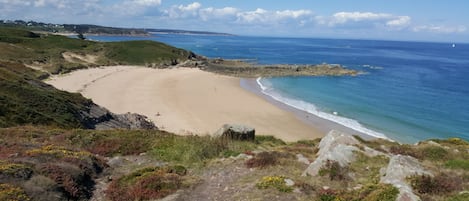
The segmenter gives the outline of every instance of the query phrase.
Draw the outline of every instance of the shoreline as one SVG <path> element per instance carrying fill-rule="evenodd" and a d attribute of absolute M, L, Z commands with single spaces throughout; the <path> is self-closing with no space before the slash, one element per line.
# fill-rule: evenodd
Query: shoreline
<path fill-rule="evenodd" d="M 343 132 L 352 135 L 356 135 L 366 140 L 378 139 L 378 137 L 374 136 L 361 132 L 357 131 L 353 129 L 329 120 L 320 117 L 302 110 L 295 108 L 275 99 L 270 96 L 263 93 L 261 88 L 258 84 L 256 78 L 240 78 L 240 87 L 260 97 L 273 104 L 279 108 L 286 111 L 293 113 L 297 119 L 313 127 L 326 134 L 331 130 L 335 130 Z M 387 138 L 383 138 L 387 140 L 392 140 Z"/>
<path fill-rule="evenodd" d="M 328 131 L 301 120 L 290 110 L 286 110 L 258 95 L 241 87 L 242 79 L 203 71 L 197 68 L 156 69 L 136 66 L 115 66 L 113 67 L 102 67 L 75 71 L 67 74 L 50 78 L 46 82 L 55 86 L 56 88 L 72 92 L 81 92 L 83 96 L 91 99 L 96 103 L 115 113 L 124 113 L 131 112 L 145 115 L 154 122 L 159 128 L 178 134 L 196 134 L 201 135 L 214 133 L 224 124 L 241 124 L 254 127 L 257 135 L 271 135 L 288 142 L 303 140 L 310 140 L 324 136 Z"/>

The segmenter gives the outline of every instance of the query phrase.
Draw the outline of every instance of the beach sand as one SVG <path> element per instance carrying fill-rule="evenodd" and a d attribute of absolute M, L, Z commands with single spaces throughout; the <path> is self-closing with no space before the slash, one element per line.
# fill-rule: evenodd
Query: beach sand
<path fill-rule="evenodd" d="M 247 125 L 256 128 L 256 134 L 265 135 L 272 135 L 286 141 L 294 141 L 304 139 L 313 139 L 324 136 L 325 132 L 300 120 L 292 111 L 283 110 L 272 103 L 253 93 L 243 89 L 240 85 L 240 79 L 211 73 L 192 68 L 155 69 L 133 66 L 115 66 L 80 70 L 64 75 L 53 77 L 46 82 L 60 89 L 72 92 L 79 92 L 96 103 L 115 113 L 122 113 L 131 112 L 145 115 L 154 122 L 160 129 L 179 134 L 197 134 L 201 135 L 213 133 L 225 123 L 231 123 Z"/>

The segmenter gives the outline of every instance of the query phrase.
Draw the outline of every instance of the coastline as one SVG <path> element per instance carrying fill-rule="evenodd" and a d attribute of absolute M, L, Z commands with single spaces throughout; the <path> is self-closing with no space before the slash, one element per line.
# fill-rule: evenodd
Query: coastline
<path fill-rule="evenodd" d="M 260 96 L 241 87 L 242 79 L 206 72 L 196 68 L 155 69 L 135 66 L 113 66 L 80 70 L 64 75 L 53 77 L 46 82 L 57 88 L 72 92 L 81 92 L 85 97 L 90 98 L 96 103 L 115 113 L 122 113 L 131 112 L 145 115 L 154 122 L 162 129 L 178 134 L 194 134 L 201 135 L 213 133 L 225 123 L 243 124 L 254 127 L 258 135 L 272 135 L 285 141 L 295 141 L 323 137 L 328 131 L 318 127 L 319 124 L 308 123 L 298 118 L 293 111 L 284 109 Z"/>
<path fill-rule="evenodd" d="M 336 130 L 353 135 L 357 135 L 366 140 L 376 139 L 378 137 L 361 132 L 357 131 L 353 129 L 340 124 L 320 117 L 302 110 L 295 108 L 275 99 L 270 96 L 263 93 L 261 88 L 257 82 L 256 78 L 240 78 L 240 86 L 244 89 L 260 97 L 273 104 L 279 108 L 286 111 L 293 113 L 297 119 L 303 122 L 325 134 L 332 130 Z M 392 140 L 388 138 L 384 138 L 387 140 Z"/>

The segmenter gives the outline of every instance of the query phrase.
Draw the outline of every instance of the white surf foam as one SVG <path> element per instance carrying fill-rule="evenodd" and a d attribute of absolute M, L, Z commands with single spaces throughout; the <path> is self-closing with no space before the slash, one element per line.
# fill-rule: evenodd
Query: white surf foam
<path fill-rule="evenodd" d="M 341 116 L 336 112 L 333 114 L 328 113 L 318 110 L 316 106 L 313 104 L 300 100 L 289 98 L 277 92 L 271 87 L 266 85 L 261 82 L 262 78 L 260 77 L 255 80 L 261 89 L 263 94 L 267 95 L 275 100 L 294 108 L 301 110 L 319 117 L 339 124 L 345 126 L 349 128 L 368 135 L 379 138 L 389 139 L 383 134 L 367 128 L 360 124 L 358 121 Z"/>

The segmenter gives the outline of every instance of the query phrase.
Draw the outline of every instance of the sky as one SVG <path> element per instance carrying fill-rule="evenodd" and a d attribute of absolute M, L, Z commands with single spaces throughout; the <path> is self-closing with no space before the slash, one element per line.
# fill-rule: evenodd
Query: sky
<path fill-rule="evenodd" d="M 0 19 L 9 20 L 29 20 L 54 23 L 87 24 L 135 28 L 153 28 L 176 29 L 221 32 L 242 35 L 294 37 L 329 38 L 374 39 L 416 41 L 461 42 L 469 42 L 469 0 L 333 0 L 185 0 L 0 0 Z"/>

